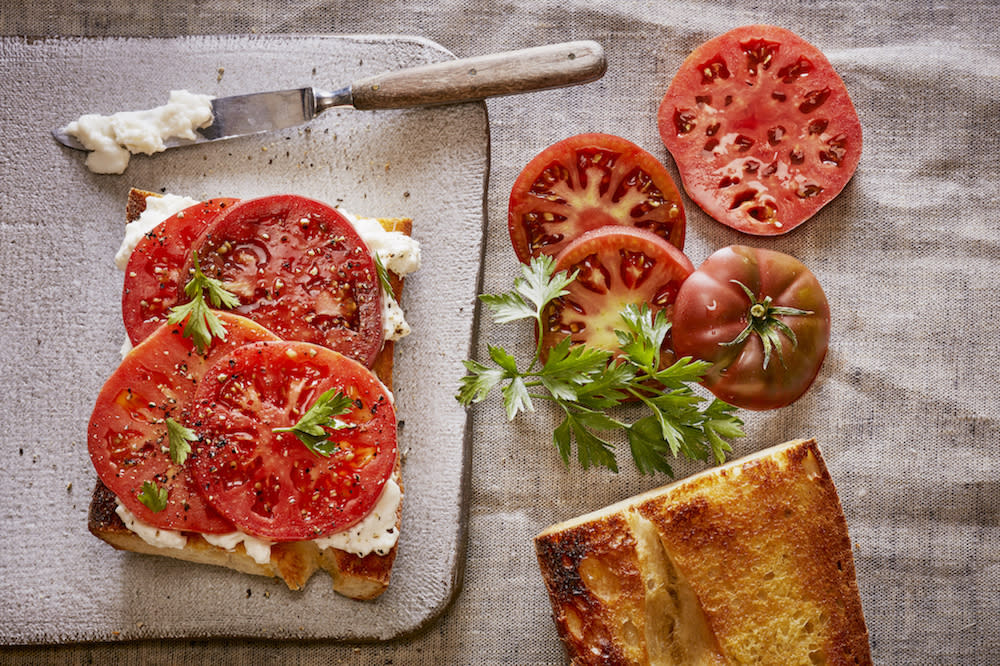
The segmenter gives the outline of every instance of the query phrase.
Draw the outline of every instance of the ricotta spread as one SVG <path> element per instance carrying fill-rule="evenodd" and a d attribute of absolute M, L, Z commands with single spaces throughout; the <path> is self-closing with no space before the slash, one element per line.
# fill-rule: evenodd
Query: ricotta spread
<path fill-rule="evenodd" d="M 127 224 L 125 228 L 125 234 L 120 247 L 114 258 L 115 264 L 119 270 L 125 271 L 130 257 L 135 248 L 142 238 L 169 217 L 189 207 L 196 205 L 201 202 L 188 197 L 169 194 L 165 194 L 161 196 L 150 196 L 146 198 L 146 205 L 145 209 L 136 220 Z"/>
<path fill-rule="evenodd" d="M 182 532 L 157 528 L 141 521 L 125 507 L 119 500 L 116 509 L 116 513 L 128 529 L 136 534 L 145 542 L 155 547 L 181 549 L 185 547 L 188 538 Z"/>
<path fill-rule="evenodd" d="M 383 556 L 397 543 L 399 534 L 396 528 L 396 517 L 402 497 L 402 492 L 395 480 L 390 478 L 386 483 L 376 504 L 368 515 L 359 523 L 347 529 L 312 541 L 321 549 L 334 548 L 363 557 L 373 552 Z M 187 537 L 184 532 L 156 528 L 140 521 L 117 499 L 116 512 L 129 530 L 135 533 L 145 542 L 155 547 L 181 549 L 186 545 Z M 267 564 L 270 560 L 272 542 L 238 531 L 222 534 L 200 534 L 208 543 L 232 552 L 242 542 L 247 555 L 259 564 Z"/>
<path fill-rule="evenodd" d="M 338 209 L 351 223 L 368 246 L 370 250 L 376 254 L 384 267 L 402 278 L 419 269 L 421 262 L 421 252 L 419 242 L 404 233 L 395 231 L 386 231 L 378 220 L 373 218 L 358 217 Z M 383 330 L 385 339 L 395 341 L 409 334 L 411 330 L 400 307 L 391 294 L 383 290 Z"/>
<path fill-rule="evenodd" d="M 212 96 L 192 93 L 185 90 L 171 91 L 167 104 L 149 110 L 119 112 L 109 116 L 85 114 L 62 129 L 65 133 L 75 137 L 90 153 L 86 160 L 86 165 L 92 172 L 104 174 L 121 174 L 126 169 L 132 154 L 143 153 L 149 155 L 166 150 L 165 141 L 172 138 L 195 140 L 197 136 L 194 130 L 210 126 L 212 122 Z"/>

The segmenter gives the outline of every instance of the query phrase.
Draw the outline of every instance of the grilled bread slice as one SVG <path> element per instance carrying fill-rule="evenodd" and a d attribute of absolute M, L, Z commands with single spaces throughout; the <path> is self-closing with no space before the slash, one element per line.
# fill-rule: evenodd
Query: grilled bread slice
<path fill-rule="evenodd" d="M 869 642 L 858 591 L 850 541 L 840 501 L 815 440 L 797 440 L 777 446 L 544 530 L 534 541 L 539 563 L 550 597 L 558 630 L 573 664 L 871 664 Z"/>
<path fill-rule="evenodd" d="M 242 543 L 230 550 L 210 544 L 197 534 L 189 533 L 184 548 L 170 548 L 151 545 L 127 528 L 116 512 L 117 502 L 116 496 L 98 480 L 91 501 L 88 522 L 90 532 L 119 550 L 164 556 L 187 561 L 221 566 L 256 575 L 281 578 L 290 589 L 301 589 L 316 570 L 323 569 L 331 575 L 334 590 L 345 596 L 356 599 L 373 599 L 387 590 L 399 544 L 384 554 L 372 553 L 362 557 L 334 548 L 319 549 L 314 542 L 277 543 L 271 546 L 270 560 L 262 565 L 248 555 Z M 372 369 L 388 389 L 392 391 L 392 378 L 394 342 L 387 340 Z M 132 188 L 127 202 L 126 217 L 128 223 L 136 220 L 146 208 L 146 198 L 157 194 Z M 410 235 L 412 227 L 411 220 L 405 217 L 378 220 L 387 231 L 398 231 Z M 399 302 L 403 285 L 402 279 L 389 273 L 395 299 Z M 403 489 L 398 462 L 393 479 Z M 401 504 L 396 513 L 396 530 L 400 530 Z"/>

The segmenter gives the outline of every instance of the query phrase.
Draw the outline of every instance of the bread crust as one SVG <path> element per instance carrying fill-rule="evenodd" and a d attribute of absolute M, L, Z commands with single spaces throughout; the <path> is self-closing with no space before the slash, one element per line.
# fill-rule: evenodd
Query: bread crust
<path fill-rule="evenodd" d="M 573 664 L 678 664 L 778 663 L 785 664 L 871 664 L 871 657 L 846 522 L 836 490 L 815 441 L 798 439 L 544 530 L 535 540 L 539 564 L 550 596 L 557 627 Z"/>
<path fill-rule="evenodd" d="M 362 557 L 336 548 L 319 549 L 313 541 L 272 544 L 270 561 L 261 565 L 248 555 L 241 542 L 232 551 L 210 544 L 196 533 L 187 533 L 187 542 L 183 548 L 165 548 L 151 545 L 127 528 L 116 512 L 118 498 L 98 479 L 92 495 L 88 516 L 88 530 L 118 550 L 169 557 L 186 561 L 221 566 L 250 574 L 282 579 L 291 590 L 302 589 L 318 568 L 327 571 L 331 577 L 334 591 L 348 597 L 361 600 L 374 599 L 388 588 L 399 542 L 383 555 L 372 553 Z M 393 389 L 392 381 L 394 342 L 387 340 L 372 369 L 389 390 Z M 146 208 L 146 199 L 157 194 L 133 188 L 129 193 L 126 209 L 127 222 L 135 221 Z M 380 218 L 379 222 L 388 231 L 398 231 L 410 235 L 413 222 L 407 218 Z M 395 298 L 399 303 L 404 281 L 390 272 L 389 276 Z M 398 459 L 393 477 L 402 490 L 401 463 Z M 397 510 L 395 530 L 400 530 L 402 510 L 401 503 Z"/>

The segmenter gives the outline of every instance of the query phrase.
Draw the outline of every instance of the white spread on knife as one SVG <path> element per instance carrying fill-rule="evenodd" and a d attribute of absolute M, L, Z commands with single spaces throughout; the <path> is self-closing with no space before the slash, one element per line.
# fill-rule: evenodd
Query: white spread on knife
<path fill-rule="evenodd" d="M 75 137 L 90 153 L 86 160 L 86 166 L 95 173 L 108 174 L 122 174 L 128 165 L 131 154 L 143 153 L 149 155 L 165 150 L 165 141 L 172 138 L 196 140 L 195 130 L 209 126 L 212 122 L 212 96 L 193 93 L 183 90 L 172 90 L 167 104 L 148 110 L 119 112 L 109 116 L 85 114 L 62 129 L 65 133 Z"/>

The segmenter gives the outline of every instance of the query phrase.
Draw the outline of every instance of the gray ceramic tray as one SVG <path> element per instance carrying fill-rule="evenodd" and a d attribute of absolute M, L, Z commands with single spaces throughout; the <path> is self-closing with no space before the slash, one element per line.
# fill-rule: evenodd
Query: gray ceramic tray
<path fill-rule="evenodd" d="M 467 416 L 453 398 L 473 341 L 475 298 L 479 282 L 489 148 L 485 104 L 386 112 L 330 111 L 303 129 L 174 150 L 151 158 L 137 156 L 123 176 L 94 176 L 84 168 L 82 154 L 56 145 L 47 131 L 83 113 L 145 108 L 163 103 L 173 87 L 220 95 L 312 85 L 329 89 L 380 71 L 451 58 L 443 48 L 420 38 L 393 36 L 234 36 L 174 39 L 0 40 L 0 144 L 0 318 L 0 382 L 6 395 L 0 417 L 4 457 L 0 469 L 0 643 L 35 643 L 168 637 L 247 636 L 381 640 L 416 631 L 444 609 L 460 588 L 463 564 L 469 439 Z M 86 532 L 87 505 L 95 477 L 86 451 L 85 430 L 97 391 L 115 367 L 123 334 L 119 308 L 122 275 L 111 264 L 122 231 L 124 202 L 130 186 L 203 198 L 292 192 L 321 199 L 366 216 L 410 216 L 423 249 L 423 268 L 407 281 L 403 303 L 415 332 L 397 345 L 395 378 L 406 491 L 399 553 L 389 591 L 374 602 L 356 602 L 333 594 L 327 574 L 318 571 L 303 592 L 289 592 L 281 582 L 210 567 L 115 551 Z"/>

